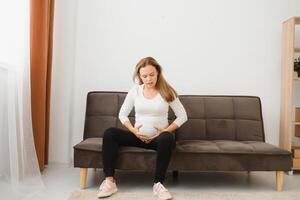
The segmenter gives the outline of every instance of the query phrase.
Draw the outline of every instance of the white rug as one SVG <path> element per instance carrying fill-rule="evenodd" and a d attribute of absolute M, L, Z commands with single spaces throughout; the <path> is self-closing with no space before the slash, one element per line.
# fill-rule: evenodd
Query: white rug
<path fill-rule="evenodd" d="M 300 194 L 298 193 L 283 192 L 279 192 L 273 191 L 275 192 L 248 192 L 250 193 L 244 192 L 203 192 L 190 192 L 192 193 L 184 192 L 172 192 L 173 198 L 175 200 L 300 200 Z M 156 199 L 151 192 L 120 192 L 120 191 L 108 198 L 105 198 L 105 200 L 156 200 Z M 75 191 L 70 194 L 69 200 L 100 200 L 96 196 L 96 191 L 93 192 L 89 191 Z"/>

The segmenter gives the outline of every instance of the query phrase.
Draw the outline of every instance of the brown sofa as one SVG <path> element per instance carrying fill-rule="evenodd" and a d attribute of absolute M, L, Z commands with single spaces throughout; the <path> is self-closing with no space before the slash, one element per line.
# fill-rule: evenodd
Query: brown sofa
<path fill-rule="evenodd" d="M 168 169 L 173 171 L 175 175 L 180 171 L 276 171 L 276 180 L 277 190 L 281 192 L 283 185 L 283 172 L 291 170 L 292 161 L 291 152 L 287 151 L 265 142 L 261 105 L 260 97 L 250 96 L 213 96 L 191 95 L 183 95 L 179 97 L 186 110 L 188 117 L 188 121 L 179 128 L 175 133 L 176 143 L 176 148 L 172 156 L 170 164 Z M 81 168 L 80 173 L 80 188 L 86 187 L 87 168 L 102 168 L 102 137 L 105 130 L 110 127 L 117 127 L 125 129 L 122 125 L 118 118 L 119 110 L 127 93 L 121 92 L 90 92 L 87 96 L 87 100 L 83 141 L 74 146 L 74 167 Z M 135 147 L 123 147 L 120 151 L 120 155 L 117 164 L 117 169 L 126 170 L 138 170 L 151 171 L 154 169 L 156 156 L 155 151 L 143 149 Z M 170 108 L 169 111 L 169 122 L 173 121 L 176 117 Z M 129 119 L 134 123 L 134 110 L 129 114 Z"/>

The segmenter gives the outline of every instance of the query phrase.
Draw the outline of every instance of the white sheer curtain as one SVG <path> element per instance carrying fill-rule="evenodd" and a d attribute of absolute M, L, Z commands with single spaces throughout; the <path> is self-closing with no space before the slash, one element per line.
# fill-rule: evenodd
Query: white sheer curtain
<path fill-rule="evenodd" d="M 0 61 L 0 199 L 35 199 L 41 196 L 44 186 L 39 169 L 33 138 L 31 118 L 30 79 L 29 52 L 29 0 L 12 0 L 8 1 L 1 1 L 0 6 Z"/>

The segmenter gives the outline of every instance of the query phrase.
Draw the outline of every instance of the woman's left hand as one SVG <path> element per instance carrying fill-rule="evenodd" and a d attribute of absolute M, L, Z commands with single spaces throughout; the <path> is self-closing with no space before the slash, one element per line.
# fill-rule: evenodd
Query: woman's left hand
<path fill-rule="evenodd" d="M 158 135 L 163 132 L 166 131 L 164 128 L 153 127 L 157 130 L 157 134 L 155 135 Z"/>
<path fill-rule="evenodd" d="M 165 129 L 161 128 L 154 127 L 157 131 L 158 132 L 154 135 L 148 138 L 145 142 L 147 143 L 151 142 L 154 138 L 158 137 L 162 132 L 167 131 Z"/>

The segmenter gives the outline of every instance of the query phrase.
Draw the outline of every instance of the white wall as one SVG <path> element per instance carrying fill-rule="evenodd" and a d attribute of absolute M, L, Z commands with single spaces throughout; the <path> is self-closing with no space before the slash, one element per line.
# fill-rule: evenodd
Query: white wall
<path fill-rule="evenodd" d="M 73 76 L 75 68 L 75 63 L 76 37 L 75 27 L 76 27 L 77 0 L 66 0 L 64 1 L 56 1 L 55 4 L 54 25 L 53 42 L 53 54 L 52 75 L 51 94 L 50 117 L 49 144 L 49 162 L 58 162 L 65 163 L 69 162 L 71 154 L 71 129 L 70 131 L 73 108 L 71 106 L 73 102 Z"/>
<path fill-rule="evenodd" d="M 283 21 L 293 16 L 300 15 L 299 4 L 294 0 L 204 0 L 200 1 L 168 0 L 163 1 L 159 0 L 150 1 L 142 0 L 88 0 L 68 0 L 56 2 L 55 13 L 52 94 L 50 128 L 50 151 L 49 158 L 50 162 L 69 162 L 72 157 L 73 151 L 72 146 L 82 139 L 84 121 L 86 93 L 90 90 L 101 90 L 127 91 L 134 84 L 131 79 L 134 67 L 140 58 L 147 56 L 154 56 L 162 65 L 167 79 L 177 90 L 181 94 L 213 94 L 236 95 L 253 95 L 261 97 L 263 108 L 264 123 L 267 142 L 278 145 L 279 135 L 280 79 L 281 45 L 281 26 Z"/>

